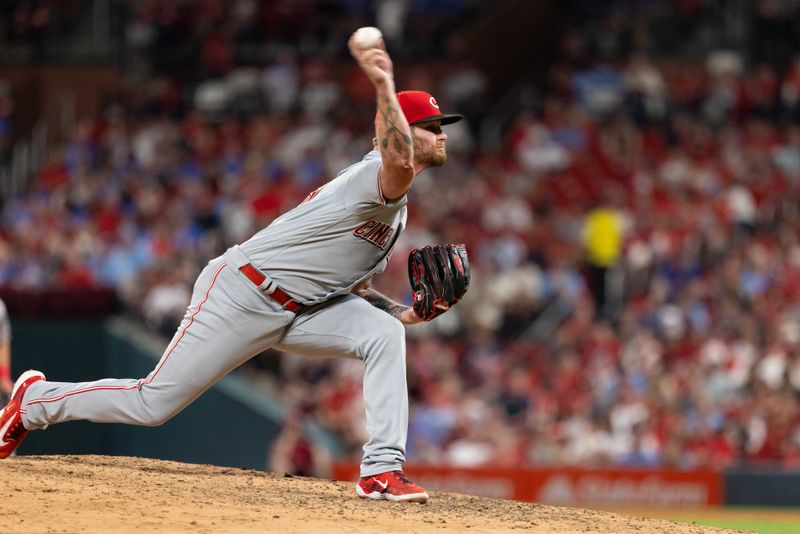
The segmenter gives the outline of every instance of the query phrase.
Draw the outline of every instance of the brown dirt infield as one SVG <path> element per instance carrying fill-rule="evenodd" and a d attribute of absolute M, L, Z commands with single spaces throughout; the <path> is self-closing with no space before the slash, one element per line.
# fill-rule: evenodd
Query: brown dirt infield
<path fill-rule="evenodd" d="M 126 457 L 90 456 L 21 456 L 0 461 L 0 532 L 4 534 L 63 533 L 190 533 L 194 534 L 241 533 L 292 533 L 327 532 L 368 533 L 401 532 L 405 534 L 434 532 L 499 533 L 515 532 L 568 533 L 602 532 L 647 534 L 656 532 L 683 533 L 727 532 L 722 530 L 630 515 L 499 500 L 434 491 L 427 505 L 399 504 L 358 499 L 351 483 L 283 476 L 258 471 Z"/>

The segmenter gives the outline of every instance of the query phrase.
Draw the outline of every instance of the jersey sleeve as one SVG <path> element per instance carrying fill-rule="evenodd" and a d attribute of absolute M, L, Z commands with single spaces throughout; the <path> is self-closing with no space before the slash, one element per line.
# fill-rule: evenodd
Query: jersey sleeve
<path fill-rule="evenodd" d="M 406 196 L 390 201 L 385 199 L 381 190 L 380 183 L 381 159 L 373 159 L 364 162 L 363 167 L 350 175 L 344 188 L 345 208 L 352 212 L 363 212 L 370 211 L 378 207 L 390 205 L 406 201 Z"/>

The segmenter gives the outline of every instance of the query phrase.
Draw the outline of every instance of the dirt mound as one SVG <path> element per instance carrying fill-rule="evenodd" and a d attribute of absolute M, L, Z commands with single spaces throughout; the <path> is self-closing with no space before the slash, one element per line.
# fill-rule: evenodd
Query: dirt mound
<path fill-rule="evenodd" d="M 360 499 L 355 495 L 353 484 L 298 477 L 287 477 L 257 471 L 126 457 L 87 456 L 23 456 L 0 461 L 0 532 L 27 533 L 57 532 L 64 533 L 255 533 L 346 532 L 350 533 L 403 532 L 543 532 L 686 533 L 723 532 L 716 529 L 617 514 L 491 499 L 433 491 L 428 505 L 398 504 Z"/>

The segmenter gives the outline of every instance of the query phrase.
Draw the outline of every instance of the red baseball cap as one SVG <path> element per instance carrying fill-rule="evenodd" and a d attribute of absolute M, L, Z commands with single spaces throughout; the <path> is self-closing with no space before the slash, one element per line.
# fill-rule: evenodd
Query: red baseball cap
<path fill-rule="evenodd" d="M 396 94 L 402 110 L 409 124 L 414 125 L 421 123 L 440 120 L 442 125 L 452 124 L 461 120 L 463 116 L 459 114 L 442 114 L 434 97 L 428 93 L 423 91 L 403 91 Z"/>

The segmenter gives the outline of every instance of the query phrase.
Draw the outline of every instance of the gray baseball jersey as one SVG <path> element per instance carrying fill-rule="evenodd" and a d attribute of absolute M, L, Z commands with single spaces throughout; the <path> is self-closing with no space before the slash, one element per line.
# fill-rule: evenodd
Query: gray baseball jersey
<path fill-rule="evenodd" d="M 249 240 L 210 262 L 198 277 L 186 315 L 154 371 L 142 379 L 107 379 L 84 383 L 34 382 L 24 395 L 21 412 L 24 426 L 30 430 L 69 420 L 155 425 L 165 422 L 231 370 L 269 347 L 312 357 L 347 356 L 364 360 L 364 399 L 369 440 L 365 445 L 360 475 L 368 476 L 403 468 L 408 416 L 405 356 L 405 329 L 398 320 L 349 292 L 358 282 L 384 269 L 390 252 L 406 221 L 406 196 L 388 203 L 381 194 L 379 180 L 381 157 L 375 150 L 312 194 L 299 206 L 287 212 Z M 277 281 L 280 289 L 299 302 L 315 305 L 297 313 L 286 310 L 267 293 Z M 257 287 L 240 269 L 250 264 L 267 278 Z"/>
<path fill-rule="evenodd" d="M 371 151 L 361 161 L 344 170 L 333 180 L 310 194 L 302 204 L 278 218 L 274 222 L 241 245 L 242 251 L 260 268 L 270 274 L 282 289 L 302 303 L 311 304 L 324 301 L 333 296 L 349 293 L 354 286 L 376 272 L 382 272 L 385 268 L 390 250 L 405 224 L 407 198 L 404 196 L 392 202 L 385 201 L 380 191 L 378 176 L 381 160 L 379 151 Z"/>

